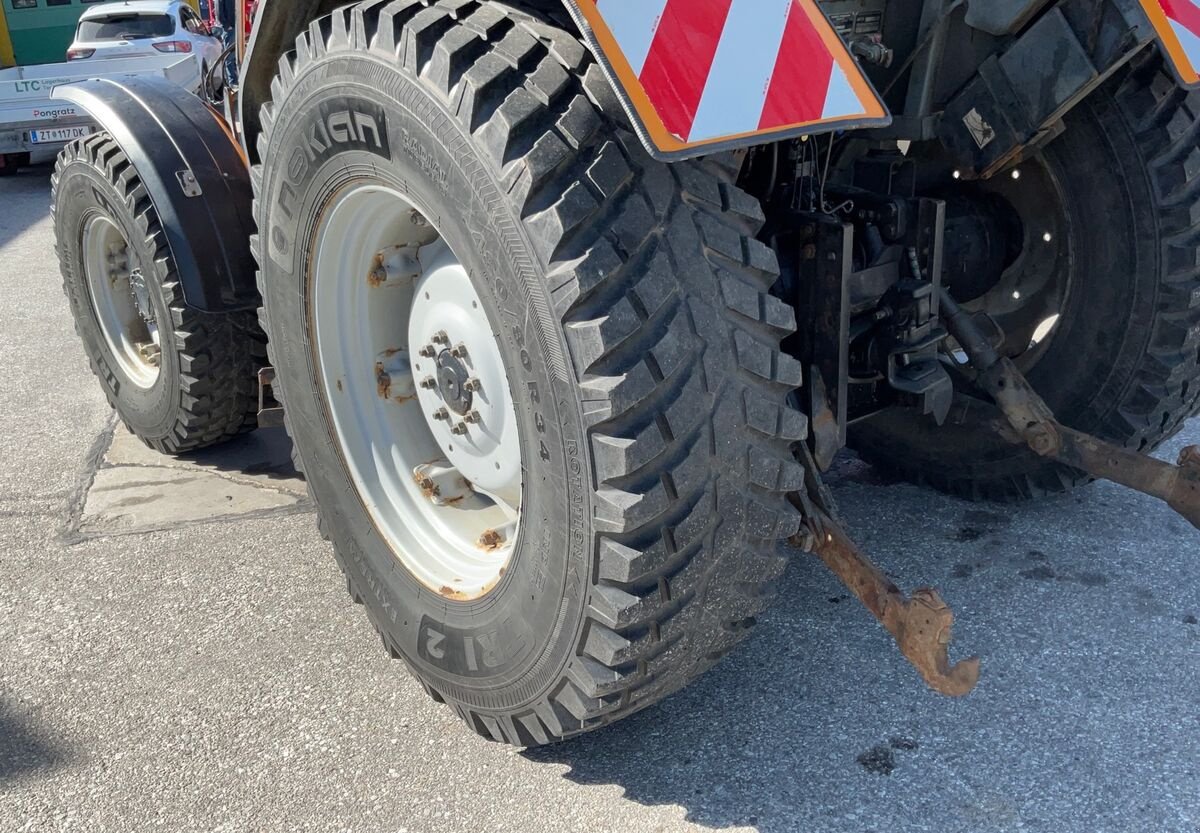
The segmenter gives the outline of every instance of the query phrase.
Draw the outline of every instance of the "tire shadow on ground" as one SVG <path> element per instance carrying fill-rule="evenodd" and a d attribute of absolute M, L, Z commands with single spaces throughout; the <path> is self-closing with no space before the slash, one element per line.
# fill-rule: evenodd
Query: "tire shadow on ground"
<path fill-rule="evenodd" d="M 12 706 L 0 700 L 0 793 L 20 786 L 22 782 L 45 775 L 64 766 L 77 756 L 59 741 L 49 737 L 26 716 L 17 714 Z"/>
<path fill-rule="evenodd" d="M 945 699 L 927 690 L 882 629 L 815 558 L 798 553 L 779 587 L 779 597 L 747 641 L 708 674 L 669 699 L 612 726 L 559 745 L 524 751 L 527 760 L 567 766 L 564 778 L 583 785 L 619 785 L 633 803 L 680 807 L 688 821 L 715 828 L 750 827 L 759 830 L 1014 830 L 1077 830 L 1083 819 L 1120 826 L 1129 807 L 1138 806 L 1149 829 L 1169 829 L 1170 820 L 1192 810 L 1170 795 L 1195 795 L 1184 762 L 1200 760 L 1194 704 L 1199 577 L 1180 574 L 1181 563 L 1200 548 L 1195 532 L 1149 499 L 1106 484 L 1026 505 L 972 504 L 880 478 L 863 465 L 848 465 L 832 483 L 849 531 L 901 587 L 938 586 L 957 614 L 952 660 L 977 652 L 984 662 L 980 686 L 965 699 Z"/>
<path fill-rule="evenodd" d="M 54 169 L 52 160 L 20 169 L 16 174 L 0 178 L 0 205 L 5 206 L 0 212 L 0 250 L 22 235 L 29 227 L 50 216 L 50 177 Z"/>

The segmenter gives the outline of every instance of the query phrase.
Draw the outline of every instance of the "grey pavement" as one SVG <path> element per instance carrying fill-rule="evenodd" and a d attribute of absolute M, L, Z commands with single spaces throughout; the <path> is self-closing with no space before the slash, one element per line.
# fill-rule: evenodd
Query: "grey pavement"
<path fill-rule="evenodd" d="M 287 459 L 286 439 L 263 431 L 230 450 L 180 463 L 150 456 L 116 429 L 76 341 L 60 289 L 47 205 L 49 169 L 42 166 L 0 183 L 0 832 L 165 830 L 562 831 L 1012 831 L 1200 832 L 1200 535 L 1153 501 L 1103 483 L 1055 500 L 1019 506 L 972 505 L 885 480 L 853 459 L 842 465 L 833 485 L 851 528 L 890 573 L 906 586 L 935 583 L 958 612 L 957 651 L 981 654 L 984 676 L 976 693 L 956 702 L 929 693 L 866 614 L 814 559 L 800 555 L 782 582 L 781 599 L 742 649 L 685 692 L 610 729 L 554 747 L 522 752 L 482 741 L 425 696 L 399 663 L 388 660 L 360 609 L 351 604 Z M 1198 423 L 1169 448 L 1200 439 Z"/>

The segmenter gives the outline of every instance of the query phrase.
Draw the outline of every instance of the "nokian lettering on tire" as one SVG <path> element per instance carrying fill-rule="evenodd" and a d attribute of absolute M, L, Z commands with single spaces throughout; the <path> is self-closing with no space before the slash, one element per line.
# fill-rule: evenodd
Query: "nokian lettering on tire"
<path fill-rule="evenodd" d="M 741 639 L 771 598 L 784 564 L 778 541 L 797 531 L 801 519 L 785 498 L 803 482 L 790 448 L 808 429 L 803 416 L 785 406 L 788 393 L 800 382 L 798 365 L 780 353 L 779 342 L 795 329 L 793 312 L 768 293 L 778 274 L 774 256 L 753 239 L 762 219 L 758 204 L 730 184 L 730 166 L 717 159 L 665 167 L 649 159 L 611 101 L 599 70 L 576 38 L 509 5 L 494 2 L 397 0 L 354 5 L 314 22 L 280 64 L 258 144 L 255 245 L 272 356 L 297 452 L 354 598 L 362 602 L 391 654 L 405 661 L 427 689 L 487 738 L 520 745 L 543 744 L 606 724 L 661 699 L 700 674 Z M 354 485 L 326 400 L 352 388 L 370 368 L 348 367 L 338 379 L 323 378 L 313 331 L 314 248 L 338 195 L 365 185 L 401 195 L 436 228 L 467 271 L 496 337 L 513 397 L 523 464 L 520 531 L 501 579 L 484 594 L 463 601 L 417 580 L 383 537 Z M 320 280 L 368 281 L 373 252 L 336 273 L 320 272 Z"/>

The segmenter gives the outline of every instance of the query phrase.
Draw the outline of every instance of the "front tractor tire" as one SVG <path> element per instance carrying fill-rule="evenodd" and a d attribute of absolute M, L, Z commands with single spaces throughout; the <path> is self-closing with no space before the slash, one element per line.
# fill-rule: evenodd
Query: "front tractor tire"
<path fill-rule="evenodd" d="M 780 341 L 794 330 L 794 314 L 768 293 L 778 274 L 774 256 L 754 239 L 762 212 L 714 162 L 667 166 L 651 161 L 619 115 L 597 66 L 574 37 L 499 2 L 397 0 L 361 3 L 314 22 L 281 63 L 258 143 L 255 244 L 272 358 L 299 459 L 355 601 L 362 602 L 389 653 L 404 660 L 429 691 L 485 737 L 522 746 L 548 743 L 610 723 L 678 690 L 731 649 L 764 611 L 785 563 L 777 542 L 797 531 L 800 519 L 785 497 L 803 481 L 790 447 L 807 433 L 805 418 L 785 405 L 800 369 L 780 352 Z"/>
<path fill-rule="evenodd" d="M 160 453 L 178 454 L 222 443 L 257 427 L 257 371 L 265 362 L 265 339 L 252 312 L 206 313 L 189 306 L 184 298 L 168 242 L 146 189 L 128 157 L 107 133 L 98 133 L 67 145 L 59 155 L 51 181 L 51 203 L 64 290 L 85 352 L 110 404 L 129 431 Z"/>

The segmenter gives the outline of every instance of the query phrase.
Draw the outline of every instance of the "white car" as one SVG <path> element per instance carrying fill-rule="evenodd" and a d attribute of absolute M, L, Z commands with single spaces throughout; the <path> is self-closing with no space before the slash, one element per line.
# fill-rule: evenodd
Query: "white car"
<path fill-rule="evenodd" d="M 223 85 L 223 74 L 218 67 L 212 74 L 213 84 L 208 87 L 209 69 L 218 66 L 223 48 L 222 42 L 210 33 L 209 27 L 189 5 L 181 0 L 128 0 L 124 2 L 110 2 L 88 8 L 80 17 L 74 39 L 67 53 L 68 62 L 115 58 L 130 58 L 168 53 L 191 54 L 196 68 L 195 83 L 186 85 L 190 89 L 216 97 Z"/>

